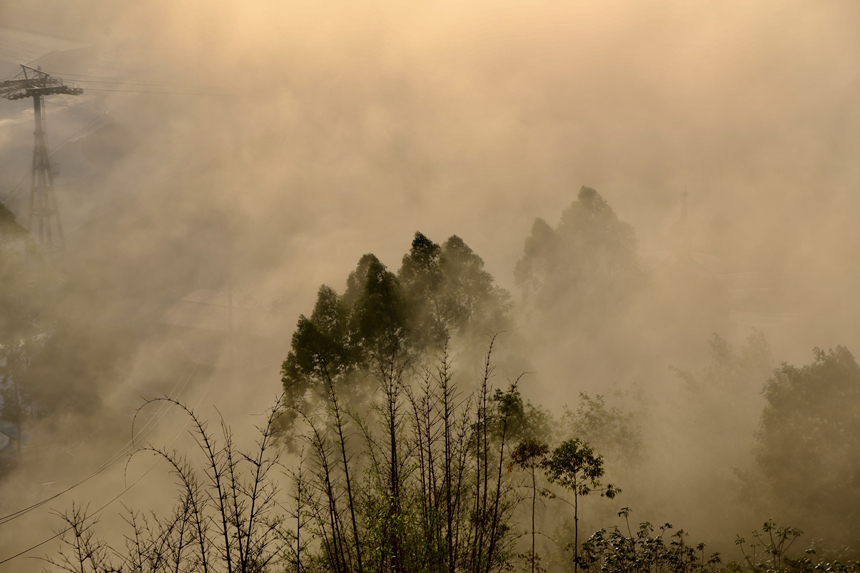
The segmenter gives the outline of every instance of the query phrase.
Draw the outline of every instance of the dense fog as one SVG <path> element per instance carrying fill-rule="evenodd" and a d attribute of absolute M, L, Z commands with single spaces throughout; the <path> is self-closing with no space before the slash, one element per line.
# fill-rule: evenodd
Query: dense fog
<path fill-rule="evenodd" d="M 450 258 L 461 242 L 482 260 L 495 310 L 451 341 L 455 378 L 466 393 L 480 384 L 482 356 L 496 334 L 494 388 L 518 378 L 523 399 L 558 420 L 549 442 L 578 427 L 573 413 L 597 400 L 637 434 L 633 442 L 602 442 L 608 478 L 623 491 L 615 500 L 589 499 L 585 534 L 617 524 L 620 507 L 632 507 L 631 522 L 672 523 L 733 558 L 733 541 L 770 518 L 808 531 L 806 541 L 857 559 L 858 457 L 856 441 L 803 429 L 821 454 L 822 491 L 843 488 L 845 499 L 781 504 L 792 483 L 760 489 L 800 470 L 795 458 L 770 455 L 791 439 L 780 433 L 779 392 L 804 376 L 827 380 L 854 376 L 852 352 L 860 350 L 860 226 L 860 161 L 860 7 L 852 2 L 483 1 L 349 2 L 35 0 L 25 3 L 0 0 L 0 75 L 12 80 L 26 63 L 83 90 L 83 95 L 45 95 L 45 122 L 65 247 L 44 257 L 27 233 L 33 139 L 33 99 L 0 100 L 0 329 L 4 385 L 25 379 L 29 401 L 16 455 L 11 437 L 0 471 L 0 562 L 53 536 L 63 525 L 52 513 L 80 504 L 103 510 L 101 528 L 108 537 L 122 524 L 121 507 L 169 510 L 175 487 L 167 465 L 148 454 L 124 455 L 145 442 L 195 455 L 185 415 L 159 401 L 138 409 L 147 399 L 168 396 L 192 407 L 217 430 L 221 418 L 249 445 L 266 409 L 277 403 L 299 315 L 311 317 L 322 284 L 349 302 L 347 279 L 368 252 L 408 286 L 408 255 L 418 231 Z M 858 429 L 853 385 L 814 415 Z M 55 540 L 0 566 L 3 571 L 41 570 L 37 557 L 56 551 Z M 548 532 L 563 520 L 547 501 L 541 515 Z M 296 451 L 285 448 L 284 466 L 296 463 Z"/>

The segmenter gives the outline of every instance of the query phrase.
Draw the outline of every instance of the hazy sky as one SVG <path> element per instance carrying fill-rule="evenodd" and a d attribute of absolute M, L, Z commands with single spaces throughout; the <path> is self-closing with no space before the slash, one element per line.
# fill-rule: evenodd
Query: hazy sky
<path fill-rule="evenodd" d="M 0 2 L 0 16 L 28 29 L 93 47 L 65 60 L 46 60 L 45 70 L 81 82 L 85 96 L 48 100 L 49 136 L 56 147 L 99 116 L 111 129 L 56 153 L 64 167 L 56 191 L 69 219 L 69 240 L 104 253 L 102 261 L 139 259 L 157 274 L 166 266 L 151 244 L 168 236 L 187 265 L 224 264 L 229 242 L 237 287 L 286 302 L 283 356 L 298 313 L 309 313 L 319 284 L 327 283 L 342 293 L 347 275 L 362 254 L 373 251 L 394 271 L 417 229 L 439 243 L 457 233 L 481 256 L 498 282 L 515 293 L 513 268 L 536 216 L 555 225 L 582 185 L 597 189 L 621 218 L 635 226 L 643 252 L 669 249 L 671 225 L 679 218 L 682 193 L 687 190 L 695 250 L 718 257 L 720 272 L 760 271 L 783 311 L 804 315 L 796 325 L 768 333 L 777 360 L 808 361 L 811 347 L 841 344 L 860 352 L 858 216 L 860 212 L 860 4 L 855 2 L 582 0 L 369 2 L 245 0 L 47 3 L 44 11 L 23 9 L 10 0 Z M 0 102 L 0 180 L 7 190 L 28 172 L 32 125 L 27 102 Z M 280 385 L 275 371 L 258 402 L 265 405 Z M 119 209 L 116 226 L 104 225 L 106 205 Z M 160 290 L 213 286 L 189 280 Z M 123 82 L 95 84 L 94 76 Z M 92 269 L 96 293 L 101 269 Z M 175 93 L 155 95 L 133 93 L 148 90 Z"/>
<path fill-rule="evenodd" d="M 153 277 L 170 264 L 197 267 L 202 275 L 217 276 L 228 259 L 238 287 L 254 291 L 261 300 L 283 299 L 288 330 L 299 313 L 308 312 L 321 282 L 343 291 L 345 277 L 363 253 L 373 252 L 395 270 L 416 229 L 439 242 L 457 233 L 486 261 L 488 270 L 517 297 L 512 271 L 536 216 L 554 225 L 583 184 L 595 188 L 637 232 L 643 253 L 669 249 L 671 226 L 679 217 L 682 192 L 688 191 L 694 249 L 716 257 L 719 273 L 755 271 L 775 294 L 775 309 L 805 316 L 796 326 L 769 334 L 778 359 L 805 360 L 812 345 L 858 347 L 856 288 L 857 227 L 860 137 L 860 33 L 860 8 L 853 2 L 635 2 L 617 1 L 290 3 L 263 0 L 101 3 L 93 0 L 76 7 L 47 2 L 43 11 L 0 6 L 33 32 L 72 37 L 81 46 L 94 46 L 65 59 L 45 58 L 45 69 L 82 84 L 84 97 L 56 97 L 48 102 L 49 135 L 57 153 L 62 168 L 57 190 L 72 244 L 77 240 L 111 258 L 151 262 Z M 0 146 L 7 188 L 27 173 L 31 119 L 26 102 L 5 102 Z M 172 262 L 153 246 L 153 232 L 183 245 Z M 96 120 L 108 126 L 75 145 L 77 130 Z M 159 285 L 181 293 L 203 283 Z"/>
<path fill-rule="evenodd" d="M 688 191 L 694 250 L 716 257 L 718 273 L 757 272 L 779 311 L 803 314 L 804 321 L 769 334 L 778 359 L 805 360 L 812 345 L 859 344 L 856 259 L 860 137 L 860 9 L 853 2 L 635 2 L 617 1 L 288 3 L 262 0 L 102 3 L 92 0 L 75 9 L 54 2 L 41 12 L 0 5 L 35 32 L 70 36 L 81 46 L 94 46 L 66 59 L 44 59 L 45 69 L 82 84 L 84 97 L 56 97 L 48 102 L 49 135 L 55 148 L 92 121 L 108 127 L 56 151 L 62 168 L 57 191 L 71 243 L 81 241 L 105 260 L 124 259 L 152 265 L 153 277 L 172 265 L 193 267 L 202 276 L 221 276 L 228 259 L 238 288 L 253 291 L 260 300 L 283 299 L 287 332 L 299 313 L 308 313 L 321 282 L 340 290 L 360 255 L 371 251 L 396 271 L 416 229 L 439 242 L 457 233 L 486 261 L 488 270 L 517 297 L 512 271 L 536 216 L 555 225 L 582 185 L 597 188 L 621 218 L 635 226 L 643 253 L 668 250 L 684 191 Z M 5 103 L 1 142 L 7 187 L 27 173 L 31 120 L 27 101 Z M 214 284 L 165 282 L 159 289 L 210 288 Z M 152 233 L 184 247 L 159 251 Z"/>

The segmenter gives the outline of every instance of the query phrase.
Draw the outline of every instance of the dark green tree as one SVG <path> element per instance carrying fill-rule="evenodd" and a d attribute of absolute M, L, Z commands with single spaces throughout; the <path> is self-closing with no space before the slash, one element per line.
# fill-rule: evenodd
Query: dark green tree
<path fill-rule="evenodd" d="M 440 247 L 418 231 L 397 275 L 390 271 L 372 254 L 363 255 L 348 278 L 343 296 L 324 284 L 320 289 L 311 317 L 301 315 L 292 338 L 291 349 L 281 369 L 286 403 L 293 411 L 280 418 L 278 423 L 285 429 L 295 420 L 296 412 L 316 396 L 325 395 L 323 380 L 345 390 L 360 394 L 370 371 L 377 371 L 392 362 L 418 364 L 426 357 L 430 358 L 451 339 L 465 341 L 466 345 L 485 342 L 485 335 L 505 329 L 509 305 L 507 293 L 494 284 L 492 276 L 483 269 L 483 261 L 460 238 L 453 236 Z"/>
<path fill-rule="evenodd" d="M 349 342 L 353 347 L 359 362 L 365 365 L 373 358 L 387 357 L 404 346 L 405 327 L 403 302 L 399 283 L 396 277 L 374 255 L 364 255 L 360 261 L 357 270 L 349 277 L 344 299 L 351 308 L 349 319 Z"/>
<path fill-rule="evenodd" d="M 355 385 L 343 387 L 345 383 L 355 378 L 353 374 L 367 371 L 396 354 L 404 347 L 405 328 L 403 307 L 398 280 L 373 254 L 361 257 L 355 271 L 348 276 L 346 291 L 342 297 L 326 284 L 320 287 L 314 309 L 310 317 L 300 316 L 291 343 L 291 349 L 282 366 L 282 379 L 288 411 L 278 420 L 282 431 L 293 423 L 298 412 L 310 402 L 328 395 L 327 385 L 336 385 L 342 390 L 359 390 Z"/>
<path fill-rule="evenodd" d="M 450 337 L 466 338 L 471 343 L 484 343 L 483 337 L 489 332 L 498 332 L 507 326 L 507 313 L 510 306 L 508 293 L 494 284 L 493 278 L 484 268 L 484 261 L 458 236 L 452 236 L 440 247 L 421 233 L 416 232 L 409 254 L 405 255 L 398 276 L 402 289 L 411 345 L 417 349 L 438 348 Z"/>
<path fill-rule="evenodd" d="M 574 540 L 572 545 L 574 553 L 574 571 L 578 571 L 579 561 L 579 545 L 578 541 L 579 525 L 579 510 L 580 498 L 584 497 L 595 491 L 608 498 L 613 499 L 621 490 L 610 484 L 603 485 L 600 481 L 604 473 L 603 460 L 602 456 L 596 454 L 590 445 L 575 438 L 564 442 L 554 449 L 544 464 L 546 475 L 549 482 L 558 485 L 571 492 L 573 496 L 574 522 Z"/>
<path fill-rule="evenodd" d="M 534 573 L 536 565 L 536 555 L 535 548 L 536 528 L 535 517 L 536 503 L 539 493 L 537 485 L 537 470 L 545 466 L 547 462 L 546 456 L 549 452 L 548 445 L 532 437 L 529 437 L 520 442 L 511 453 L 511 459 L 508 469 L 509 473 L 515 465 L 525 470 L 530 474 L 532 485 L 531 528 L 531 547 L 530 560 L 532 573 Z"/>
<path fill-rule="evenodd" d="M 404 255 L 398 277 L 401 283 L 403 296 L 406 303 L 406 318 L 415 344 L 420 347 L 439 345 L 447 338 L 448 330 L 442 308 L 443 304 L 441 294 L 443 279 L 440 263 L 442 248 L 418 231 L 413 240 L 410 252 Z"/>
<path fill-rule="evenodd" d="M 786 519 L 817 536 L 824 536 L 833 542 L 856 546 L 858 541 L 856 524 L 860 518 L 860 367 L 847 348 L 840 346 L 827 351 L 815 348 L 813 362 L 799 368 L 786 364 L 777 369 L 763 389 L 766 404 L 762 413 L 755 456 L 758 474 L 754 473 L 747 477 L 760 477 L 766 498 L 772 503 L 771 510 L 784 510 Z"/>
<path fill-rule="evenodd" d="M 293 406 L 278 420 L 281 425 L 292 423 L 300 410 L 304 407 L 309 389 L 315 387 L 324 394 L 326 390 L 320 386 L 326 381 L 339 380 L 354 368 L 356 361 L 355 352 L 349 345 L 348 328 L 349 312 L 334 290 L 324 285 L 319 288 L 317 301 L 311 317 L 300 316 L 296 329 L 292 337 L 292 349 L 282 367 L 285 397 L 285 403 Z"/>
<path fill-rule="evenodd" d="M 482 337 L 486 335 L 488 330 L 498 330 L 505 326 L 507 312 L 509 308 L 508 295 L 506 291 L 494 285 L 493 278 L 484 268 L 484 262 L 462 239 L 454 235 L 443 244 L 440 260 L 440 268 L 442 272 L 443 313 L 449 332 L 453 333 L 468 330 Z"/>
<path fill-rule="evenodd" d="M 714 553 L 706 560 L 704 551 L 705 543 L 693 545 L 687 544 L 685 540 L 687 535 L 682 529 L 667 535 L 674 527 L 668 523 L 656 528 L 660 532 L 655 534 L 655 528 L 650 522 L 642 522 L 636 532 L 632 530 L 629 520 L 630 508 L 624 508 L 617 514 L 625 520 L 626 535 L 616 526 L 612 530 L 600 529 L 583 543 L 581 561 L 584 570 L 596 573 L 700 573 L 721 571 L 738 573 L 744 570 L 742 566 L 736 563 L 730 563 L 728 567 L 721 567 L 722 560 L 718 552 Z M 753 572 L 764 571 L 751 563 Z"/>

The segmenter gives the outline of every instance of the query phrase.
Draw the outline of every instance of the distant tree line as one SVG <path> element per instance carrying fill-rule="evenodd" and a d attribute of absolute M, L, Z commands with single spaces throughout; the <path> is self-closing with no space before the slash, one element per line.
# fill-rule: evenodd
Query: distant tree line
<path fill-rule="evenodd" d="M 755 332 L 738 351 L 717 334 L 710 341 L 712 363 L 701 376 L 674 369 L 689 397 L 689 415 L 744 434 L 755 433 L 755 454 L 751 465 L 740 469 L 736 490 L 750 506 L 827 534 L 844 554 L 799 552 L 800 529 L 770 519 L 749 539 L 737 538 L 741 557 L 727 563 L 668 524 L 630 526 L 628 507 L 616 512 L 623 522 L 583 536 L 584 518 L 584 498 L 594 493 L 612 499 L 627 485 L 612 468 L 633 467 L 649 455 L 636 417 L 596 396 L 581 395 L 578 406 L 559 418 L 521 398 L 519 378 L 495 387 L 492 353 L 485 354 L 480 374 L 473 383 L 456 378 L 453 356 L 474 351 L 492 334 L 511 326 L 509 294 L 495 285 L 480 257 L 455 235 L 440 246 L 418 232 L 397 273 L 388 270 L 372 253 L 361 257 L 342 294 L 322 285 L 310 316 L 300 316 L 281 372 L 284 394 L 261 431 L 257 449 L 243 453 L 234 444 L 227 425 L 219 437 L 186 408 L 207 464 L 202 472 L 170 450 L 149 449 L 171 464 L 181 492 L 175 513 L 154 523 L 130 513 L 131 534 L 125 551 L 106 547 L 79 507 L 66 513 L 68 551 L 50 560 L 69 571 L 199 570 L 368 572 L 554 570 L 571 571 L 860 571 L 856 562 L 856 520 L 860 506 L 858 428 L 860 417 L 860 369 L 848 349 L 815 350 L 813 363 L 799 368 L 783 364 L 774 371 L 767 341 Z M 594 189 L 583 188 L 556 228 L 537 221 L 515 273 L 526 303 L 544 316 L 544 323 L 570 328 L 611 328 L 650 280 L 637 257 L 635 235 Z M 763 387 L 764 411 L 737 417 L 732 404 Z M 705 448 L 716 449 L 706 427 L 690 434 Z M 280 459 L 290 460 L 286 486 L 274 475 Z M 551 503 L 553 518 L 539 521 L 539 507 Z"/>
<path fill-rule="evenodd" d="M 124 326 L 94 324 L 93 318 L 72 305 L 64 306 L 65 297 L 77 287 L 59 261 L 47 261 L 30 235 L 15 219 L 13 214 L 0 202 L 0 423 L 12 425 L 14 440 L 9 448 L 0 448 L 0 477 L 22 461 L 24 443 L 36 424 L 49 423 L 56 414 L 73 412 L 84 417 L 97 411 L 105 378 L 114 383 L 120 373 L 112 369 L 127 350 Z M 70 438 L 76 433 L 66 428 L 64 435 Z"/>

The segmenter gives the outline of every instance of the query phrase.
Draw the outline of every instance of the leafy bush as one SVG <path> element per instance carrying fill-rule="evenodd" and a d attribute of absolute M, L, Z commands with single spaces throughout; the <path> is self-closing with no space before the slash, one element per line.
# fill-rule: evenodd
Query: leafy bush
<path fill-rule="evenodd" d="M 738 535 L 735 543 L 741 550 L 742 562 L 732 561 L 724 564 L 719 551 L 706 555 L 704 543 L 688 544 L 686 540 L 687 535 L 682 529 L 670 534 L 674 527 L 668 523 L 656 528 L 649 522 L 642 522 L 634 533 L 629 522 L 630 508 L 624 508 L 619 514 L 625 521 L 626 535 L 616 526 L 610 530 L 600 529 L 583 544 L 580 562 L 585 571 L 596 573 L 765 573 L 811 573 L 821 571 L 848 573 L 860 572 L 860 562 L 813 561 L 814 550 L 808 549 L 802 557 L 791 558 L 788 554 L 793 544 L 803 533 L 800 529 L 790 526 L 779 526 L 772 520 L 767 520 L 759 531 L 754 531 L 750 542 Z"/>

